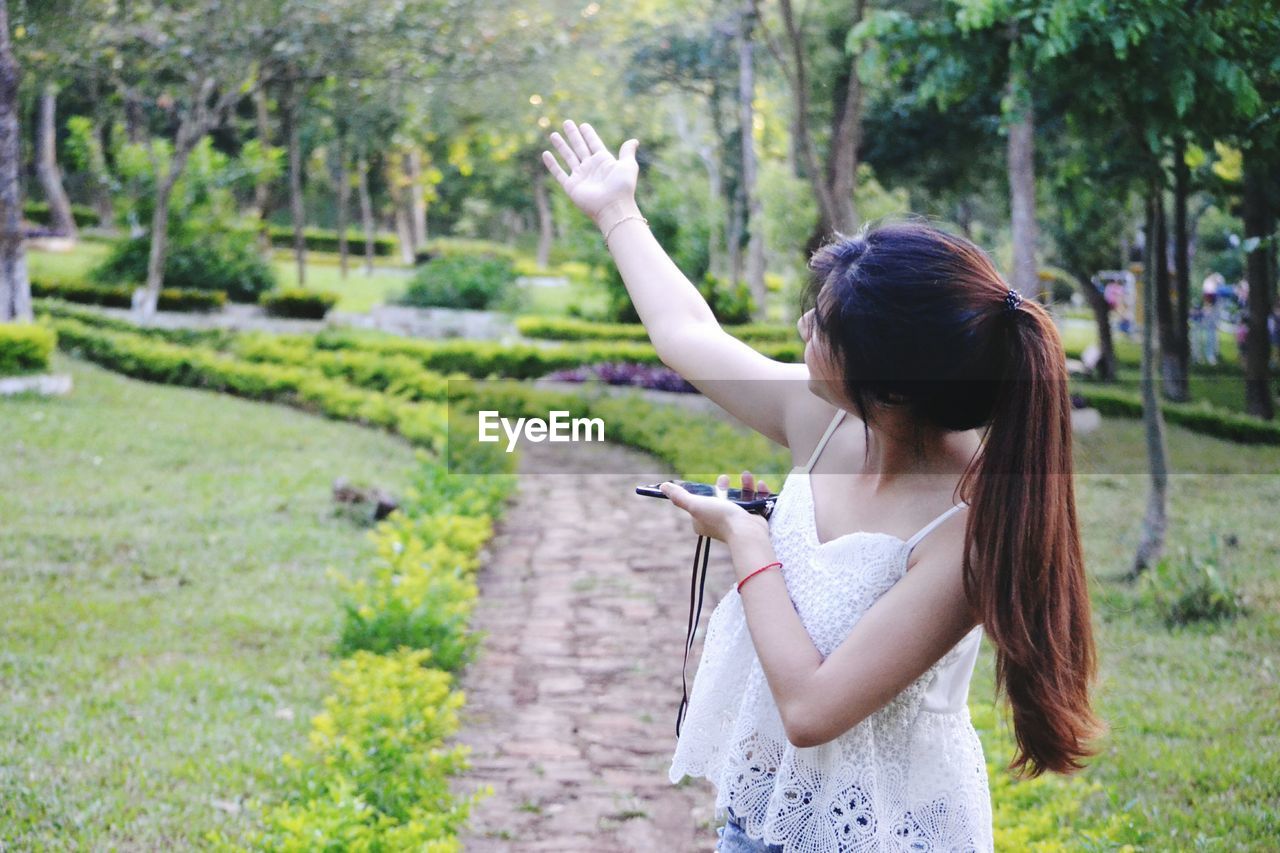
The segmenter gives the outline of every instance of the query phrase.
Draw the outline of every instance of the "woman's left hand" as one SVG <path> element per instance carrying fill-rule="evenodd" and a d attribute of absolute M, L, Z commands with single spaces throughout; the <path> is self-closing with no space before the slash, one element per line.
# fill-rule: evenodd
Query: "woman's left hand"
<path fill-rule="evenodd" d="M 724 498 L 694 495 L 675 483 L 666 480 L 658 487 L 676 506 L 688 512 L 692 518 L 695 534 L 707 536 L 727 543 L 737 536 L 762 534 L 768 539 L 768 521 L 761 516 L 750 512 Z M 765 497 L 770 493 L 763 481 L 756 484 L 750 471 L 742 471 L 742 489 L 745 495 L 754 490 L 757 497 Z M 729 474 L 720 474 L 715 485 L 721 489 L 728 489 L 730 484 Z"/>

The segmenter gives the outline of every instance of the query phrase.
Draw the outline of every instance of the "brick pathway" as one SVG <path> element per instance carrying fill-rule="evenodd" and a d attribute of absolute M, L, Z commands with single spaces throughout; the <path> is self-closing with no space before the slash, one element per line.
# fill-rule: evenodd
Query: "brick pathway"
<path fill-rule="evenodd" d="M 488 632 L 478 656 L 459 681 L 467 697 L 456 742 L 470 744 L 472 769 L 453 786 L 460 794 L 490 783 L 496 792 L 478 805 L 461 840 L 468 851 L 711 851 L 715 848 L 714 787 L 700 778 L 672 786 L 667 777 L 675 742 L 675 716 L 681 693 L 680 671 L 688 616 L 689 576 L 696 538 L 687 516 L 666 502 L 634 495 L 634 485 L 670 477 L 673 472 L 651 457 L 617 445 L 523 445 L 523 460 L 546 472 L 558 454 L 573 453 L 574 470 L 582 470 L 585 453 L 605 471 L 632 471 L 640 474 L 522 474 L 518 495 L 500 523 L 478 576 L 480 593 L 472 625 Z M 734 578 L 724 544 L 713 542 L 701 623 L 689 665 L 690 689 L 710 612 Z"/>

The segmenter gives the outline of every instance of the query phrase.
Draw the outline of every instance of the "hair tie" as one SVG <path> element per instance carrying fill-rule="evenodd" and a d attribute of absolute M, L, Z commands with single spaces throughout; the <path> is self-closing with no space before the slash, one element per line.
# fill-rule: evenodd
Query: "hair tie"
<path fill-rule="evenodd" d="M 1011 312 L 1017 309 L 1023 303 L 1023 297 L 1017 290 L 1009 289 L 1004 299 L 1006 312 Z"/>

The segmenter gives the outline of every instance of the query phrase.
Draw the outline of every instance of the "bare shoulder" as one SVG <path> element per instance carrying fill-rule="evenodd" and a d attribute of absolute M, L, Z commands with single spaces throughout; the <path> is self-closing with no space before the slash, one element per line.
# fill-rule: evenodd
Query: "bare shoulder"
<path fill-rule="evenodd" d="M 810 391 L 806 385 L 790 397 L 786 416 L 787 446 L 791 450 L 794 466 L 803 466 L 809 459 L 821 438 L 839 410 L 829 402 Z M 848 429 L 856 433 L 856 442 L 860 448 L 863 441 L 861 421 L 853 412 L 846 412 L 839 430 Z M 861 449 L 855 454 L 849 454 L 849 458 L 861 459 Z"/>
<path fill-rule="evenodd" d="M 952 589 L 958 596 L 963 597 L 963 571 L 968 517 L 973 508 L 968 507 L 954 513 L 932 531 L 912 550 L 907 569 L 908 575 L 921 569 L 937 581 Z M 977 560 L 976 550 L 973 542 L 968 542 L 970 561 Z M 975 625 L 980 620 L 980 615 L 975 610 L 971 616 Z"/>

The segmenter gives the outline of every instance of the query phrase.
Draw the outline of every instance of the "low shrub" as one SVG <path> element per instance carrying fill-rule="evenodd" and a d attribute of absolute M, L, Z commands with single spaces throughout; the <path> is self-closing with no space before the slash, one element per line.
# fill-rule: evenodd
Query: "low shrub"
<path fill-rule="evenodd" d="M 448 377 L 425 369 L 415 360 L 402 355 L 383 355 L 355 350 L 326 351 L 313 349 L 307 336 L 287 336 L 264 333 L 244 333 L 228 343 L 226 348 L 235 356 L 251 361 L 314 368 L 331 378 L 340 378 L 360 387 L 384 392 L 411 400 L 445 400 Z M 454 376 L 465 378 L 465 373 Z"/>
<path fill-rule="evenodd" d="M 512 262 L 508 259 L 494 256 L 444 255 L 427 263 L 420 268 L 404 293 L 394 300 L 398 304 L 419 307 L 440 307 L 478 310 L 509 307 L 515 292 L 515 274 Z"/>
<path fill-rule="evenodd" d="M 337 253 L 339 250 L 339 233 L 335 230 L 309 227 L 304 229 L 304 244 L 307 251 Z M 271 246 L 285 248 L 292 248 L 294 244 L 294 229 L 290 226 L 271 225 L 266 228 Z M 398 241 L 392 237 L 379 235 L 374 238 L 374 256 L 392 256 L 398 249 Z M 365 249 L 365 238 L 362 231 L 348 230 L 349 253 L 363 256 Z M 243 231 L 243 233 L 253 236 L 255 231 Z"/>
<path fill-rule="evenodd" d="M 32 297 L 61 299 L 70 302 L 98 305 L 105 307 L 131 308 L 136 287 L 127 285 L 101 285 L 70 283 L 61 283 L 40 279 L 32 279 L 31 284 Z M 226 303 L 226 295 L 219 291 L 194 290 L 175 288 L 165 288 L 161 290 L 157 310 L 196 313 L 204 313 L 222 310 Z"/>
<path fill-rule="evenodd" d="M 34 223 L 42 225 L 49 225 L 51 221 L 50 207 L 47 202 L 37 201 L 26 201 L 23 206 L 23 216 Z M 71 208 L 72 217 L 77 227 L 91 227 L 100 224 L 97 212 L 89 206 L 72 203 Z"/>
<path fill-rule="evenodd" d="M 308 753 L 300 757 L 286 755 L 284 761 L 293 781 L 291 798 L 265 812 L 265 830 L 252 844 L 258 850 L 396 850 L 459 851 L 456 834 L 464 828 L 473 806 L 494 791 L 489 785 L 463 798 L 453 794 L 449 780 L 468 769 L 469 746 L 445 744 L 458 729 L 457 709 L 466 701 L 448 673 L 428 666 L 432 656 L 429 650 L 401 649 L 383 656 L 361 651 L 339 664 L 333 675 L 335 693 L 325 698 L 324 711 L 312 719 Z"/>
<path fill-rule="evenodd" d="M 262 293 L 258 300 L 269 316 L 304 319 L 323 319 L 339 300 L 339 295 L 330 292 L 314 291 L 299 288 L 293 288 Z"/>
<path fill-rule="evenodd" d="M 515 319 L 516 328 L 521 335 L 531 338 L 573 341 L 588 340 L 649 341 L 649 335 L 643 325 L 638 323 L 602 323 L 573 318 L 534 316 L 523 316 Z M 778 324 L 746 323 L 723 326 L 724 330 L 735 337 L 748 342 L 789 342 L 798 339 L 796 327 Z"/>
<path fill-rule="evenodd" d="M 486 240 L 452 237 L 441 237 L 428 240 L 424 252 L 434 258 L 458 257 L 500 258 L 510 261 L 514 267 L 522 256 L 519 250 L 501 243 Z"/>
<path fill-rule="evenodd" d="M 1181 403 L 1162 401 L 1161 407 L 1165 420 L 1193 431 L 1240 443 L 1280 445 L 1280 424 L 1225 410 L 1203 401 L 1195 403 Z M 1103 415 L 1141 418 L 1143 409 L 1142 399 L 1139 393 L 1108 385 L 1087 382 L 1074 385 L 1072 390 Z"/>
<path fill-rule="evenodd" d="M 750 322 L 755 308 L 755 302 L 746 283 L 741 281 L 735 286 L 719 280 L 707 272 L 697 287 L 710 307 L 717 320 L 724 324 L 745 324 Z"/>
<path fill-rule="evenodd" d="M 232 302 L 254 303 L 262 293 L 274 289 L 276 282 L 274 270 L 259 254 L 252 238 L 239 231 L 217 232 L 191 229 L 190 233 L 179 232 L 173 235 L 164 265 L 164 283 L 174 288 L 224 292 Z M 140 283 L 146 280 L 151 243 L 149 234 L 116 243 L 106 259 L 90 275 L 100 284 Z"/>
<path fill-rule="evenodd" d="M 0 323 L 0 376 L 16 375 L 48 371 L 52 353 L 56 346 L 57 336 L 53 329 L 43 324 L 25 323 Z"/>
<path fill-rule="evenodd" d="M 1198 622 L 1216 622 L 1235 618 L 1246 612 L 1243 596 L 1233 586 L 1223 571 L 1222 552 L 1216 536 L 1211 536 L 1206 552 L 1198 552 L 1193 548 L 1182 546 L 1175 555 L 1165 555 L 1141 577 L 1141 597 L 1162 619 L 1169 628 Z"/>
<path fill-rule="evenodd" d="M 386 355 L 395 354 L 411 357 L 427 368 L 442 373 L 462 373 L 475 378 L 497 377 L 520 379 L 538 378 L 554 370 L 598 363 L 621 361 L 657 365 L 660 361 L 652 345 L 629 342 L 583 341 L 554 346 L 514 345 L 483 341 L 427 341 L 339 330 L 327 330 L 315 335 L 314 344 L 319 349 L 354 349 Z M 762 343 L 755 347 L 763 354 L 782 361 L 797 362 L 803 359 L 803 344 L 798 340 L 784 343 Z"/>
<path fill-rule="evenodd" d="M 403 400 L 381 393 L 357 388 L 344 381 L 329 378 L 316 370 L 302 367 L 253 363 L 203 348 L 182 346 L 140 335 L 98 329 L 68 318 L 53 320 L 61 347 L 122 373 L 147 380 L 221 391 L 253 399 L 277 401 L 335 418 L 387 429 L 431 450 L 442 452 L 447 434 L 447 412 L 443 404 Z"/>
<path fill-rule="evenodd" d="M 33 301 L 36 314 L 55 318 L 75 320 L 84 325 L 105 330 L 128 333 L 188 346 L 197 345 L 219 349 L 229 345 L 237 333 L 227 329 L 198 329 L 168 328 L 157 326 L 138 326 L 126 320 L 109 316 L 93 309 L 80 307 L 69 302 L 51 298 L 42 298 Z M 198 292 L 208 296 L 210 292 Z M 223 296 L 217 293 L 214 298 Z"/>
<path fill-rule="evenodd" d="M 476 551 L 493 533 L 487 517 L 471 518 L 431 515 L 412 520 L 397 511 L 379 525 L 376 536 L 378 560 L 370 576 L 354 580 L 338 579 L 344 598 L 345 621 L 338 649 L 345 655 L 361 649 L 386 654 L 401 646 L 430 649 L 435 665 L 455 673 L 471 660 L 482 637 L 466 628 L 477 593 L 474 576 L 477 566 Z"/>

